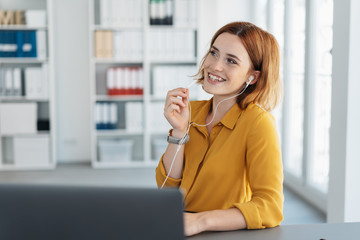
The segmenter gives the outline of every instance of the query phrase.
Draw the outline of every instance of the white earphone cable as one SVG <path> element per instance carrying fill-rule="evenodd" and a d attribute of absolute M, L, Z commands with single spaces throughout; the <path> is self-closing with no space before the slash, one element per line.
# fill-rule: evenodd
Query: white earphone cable
<path fill-rule="evenodd" d="M 170 174 L 173 167 L 173 165 L 175 161 L 175 159 L 180 149 L 185 141 L 186 136 L 188 133 L 192 124 L 194 125 L 201 126 L 207 126 L 211 124 L 215 118 L 216 112 L 220 104 L 225 101 L 231 99 L 240 95 L 246 90 L 249 85 L 251 81 L 251 80 L 246 82 L 246 85 L 243 90 L 239 93 L 235 95 L 224 99 L 219 102 L 216 107 L 214 111 L 213 117 L 209 123 L 203 125 L 192 122 L 191 121 L 191 106 L 190 101 L 188 101 L 189 111 L 189 122 L 187 130 L 183 137 L 181 139 L 178 146 L 173 158 L 167 175 L 161 187 L 159 188 L 161 189 L 163 188 Z M 195 81 L 194 81 L 186 88 L 188 88 L 193 85 Z"/>

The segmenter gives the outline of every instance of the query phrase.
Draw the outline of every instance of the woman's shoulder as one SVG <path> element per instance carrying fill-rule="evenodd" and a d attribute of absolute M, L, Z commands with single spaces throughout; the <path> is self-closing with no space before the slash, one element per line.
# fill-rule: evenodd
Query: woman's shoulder
<path fill-rule="evenodd" d="M 254 122 L 260 119 L 267 119 L 271 121 L 274 121 L 275 119 L 273 115 L 269 112 L 267 111 L 258 104 L 254 103 L 250 103 L 245 110 L 243 114 L 246 119 L 251 122 Z"/>

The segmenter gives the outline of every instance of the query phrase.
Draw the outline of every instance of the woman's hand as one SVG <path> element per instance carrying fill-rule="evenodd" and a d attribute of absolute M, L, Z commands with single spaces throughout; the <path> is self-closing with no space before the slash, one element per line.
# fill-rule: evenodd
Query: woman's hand
<path fill-rule="evenodd" d="M 184 215 L 184 230 L 185 236 L 191 236 L 199 233 L 205 230 L 204 220 L 203 213 L 189 213 L 185 212 Z"/>
<path fill-rule="evenodd" d="M 204 231 L 227 231 L 234 230 L 243 229 L 247 228 L 247 224 L 244 216 L 240 210 L 236 208 L 229 208 L 231 209 L 205 211 L 197 213 L 184 213 L 184 231 L 186 236 L 194 235 Z"/>
<path fill-rule="evenodd" d="M 184 88 L 178 88 L 168 91 L 166 99 L 164 109 L 164 115 L 167 120 L 173 128 L 173 135 L 176 137 L 183 137 L 181 136 L 176 136 L 176 133 L 185 134 L 188 126 L 189 116 L 189 110 L 188 106 L 189 100 L 189 93 L 188 89 Z M 177 97 L 182 97 L 180 98 Z"/>

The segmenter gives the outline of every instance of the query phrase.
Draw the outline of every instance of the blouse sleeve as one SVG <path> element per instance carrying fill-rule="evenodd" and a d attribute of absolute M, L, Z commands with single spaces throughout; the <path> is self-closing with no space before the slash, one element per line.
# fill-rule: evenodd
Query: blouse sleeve
<path fill-rule="evenodd" d="M 161 187 L 166 178 L 167 175 L 166 174 L 165 169 L 163 165 L 163 156 L 162 156 L 156 169 L 156 178 L 157 186 L 160 187 Z M 176 179 L 169 177 L 168 178 L 164 186 L 167 187 L 179 187 L 182 179 Z"/>
<path fill-rule="evenodd" d="M 235 203 L 234 206 L 240 210 L 244 216 L 247 223 L 247 229 L 255 229 L 278 226 L 283 219 L 283 172 L 281 154 L 281 150 L 274 119 L 271 114 L 264 112 L 257 117 L 252 126 L 248 136 L 246 158 L 246 170 L 250 188 L 252 193 L 251 200 L 245 203 Z"/>

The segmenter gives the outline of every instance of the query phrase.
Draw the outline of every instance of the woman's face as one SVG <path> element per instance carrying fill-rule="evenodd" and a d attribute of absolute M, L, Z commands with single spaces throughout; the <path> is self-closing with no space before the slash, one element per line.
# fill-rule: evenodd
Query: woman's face
<path fill-rule="evenodd" d="M 239 93 L 250 76 L 249 71 L 251 67 L 251 62 L 248 54 L 239 37 L 233 34 L 227 33 L 222 33 L 216 39 L 204 61 L 204 76 L 203 89 L 208 93 L 215 95 L 227 97 Z"/>

